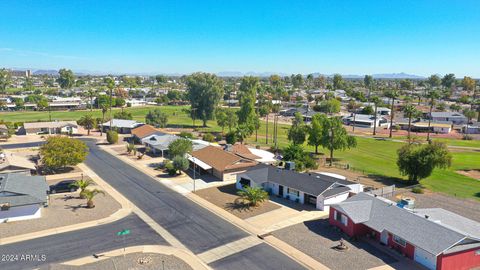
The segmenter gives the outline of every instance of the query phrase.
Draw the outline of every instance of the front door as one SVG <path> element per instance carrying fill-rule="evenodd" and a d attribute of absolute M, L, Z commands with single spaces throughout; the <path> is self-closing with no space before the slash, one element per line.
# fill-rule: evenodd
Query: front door
<path fill-rule="evenodd" d="M 279 185 L 279 196 L 283 197 L 284 187 L 281 185 Z"/>

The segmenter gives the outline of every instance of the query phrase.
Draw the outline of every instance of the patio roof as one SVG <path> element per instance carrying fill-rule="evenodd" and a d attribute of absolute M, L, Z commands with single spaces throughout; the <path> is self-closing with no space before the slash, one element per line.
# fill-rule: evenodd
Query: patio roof
<path fill-rule="evenodd" d="M 212 169 L 213 168 L 209 165 L 205 163 L 197 158 L 191 156 L 187 159 L 191 161 L 203 169 L 206 170 Z"/>

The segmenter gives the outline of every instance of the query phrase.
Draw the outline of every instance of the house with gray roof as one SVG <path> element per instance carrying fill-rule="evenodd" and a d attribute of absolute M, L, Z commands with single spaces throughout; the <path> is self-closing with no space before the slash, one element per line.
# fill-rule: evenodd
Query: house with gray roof
<path fill-rule="evenodd" d="M 41 209 L 47 204 L 48 198 L 47 192 L 49 189 L 44 176 L 31 176 L 20 173 L 10 173 L 8 174 L 0 174 L 0 223 L 37 218 L 41 218 Z"/>
<path fill-rule="evenodd" d="M 426 209 L 408 209 L 399 204 L 381 197 L 365 193 L 360 193 L 340 203 L 331 206 L 329 222 L 340 229 L 351 237 L 360 237 L 364 236 L 375 239 L 382 244 L 395 250 L 429 269 L 470 269 L 480 266 L 480 223 L 440 208 Z"/>
<path fill-rule="evenodd" d="M 460 125 L 467 124 L 468 119 L 461 113 L 457 112 L 431 112 L 428 116 L 434 121 L 438 121 L 449 122 L 455 125 Z"/>
<path fill-rule="evenodd" d="M 78 125 L 76 121 L 52 121 L 50 122 L 36 122 L 24 123 L 22 127 L 18 131 L 18 135 L 45 134 L 76 134 L 78 131 Z"/>
<path fill-rule="evenodd" d="M 111 129 L 115 129 L 118 133 L 123 134 L 131 134 L 131 131 L 136 128 L 144 124 L 133 120 L 117 119 L 113 119 L 110 121 L 108 121 L 100 125 L 100 127 L 104 133 Z"/>
<path fill-rule="evenodd" d="M 182 138 L 180 137 L 175 135 L 167 134 L 163 133 L 165 134 L 159 135 L 157 134 L 151 135 L 142 139 L 141 142 L 144 145 L 150 148 L 153 154 L 156 154 L 161 153 L 162 158 L 164 155 L 165 151 L 168 151 L 169 145 L 176 140 Z"/>
<path fill-rule="evenodd" d="M 311 205 L 318 209 L 326 211 L 329 209 L 329 205 L 343 201 L 348 198 L 350 193 L 354 193 L 359 191 L 363 191 L 363 185 L 340 178 L 334 177 L 329 175 L 313 173 L 301 173 L 294 171 L 263 164 L 259 165 L 249 168 L 244 172 L 237 174 L 236 189 L 242 189 L 246 186 L 253 187 L 260 187 L 274 195 L 303 204 Z"/>

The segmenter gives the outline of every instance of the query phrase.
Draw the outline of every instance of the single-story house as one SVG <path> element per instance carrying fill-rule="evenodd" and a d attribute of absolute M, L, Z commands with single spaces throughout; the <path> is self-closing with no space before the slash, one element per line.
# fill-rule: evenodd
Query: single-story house
<path fill-rule="evenodd" d="M 238 156 L 223 150 L 219 147 L 211 146 L 207 146 L 199 150 L 193 151 L 189 159 L 191 163 L 191 168 L 198 169 L 202 173 L 209 173 L 223 181 L 235 181 L 237 174 L 246 170 L 247 168 L 255 166 L 258 163 Z"/>
<path fill-rule="evenodd" d="M 141 141 L 142 144 L 150 148 L 153 154 L 156 154 L 161 153 L 161 156 L 164 157 L 165 151 L 168 151 L 169 146 L 172 142 L 181 138 L 181 137 L 174 135 L 168 134 L 158 135 L 154 134 L 144 138 Z"/>
<path fill-rule="evenodd" d="M 321 210 L 327 211 L 330 205 L 346 200 L 350 193 L 360 192 L 363 191 L 363 185 L 343 179 L 323 174 L 300 173 L 292 170 L 288 170 L 268 165 L 260 164 L 248 169 L 244 172 L 237 175 L 236 189 L 242 189 L 246 186 L 253 187 L 261 187 L 271 194 L 304 204 L 312 205 Z"/>
<path fill-rule="evenodd" d="M 50 122 L 40 122 L 24 123 L 23 126 L 19 129 L 18 134 L 20 135 L 43 134 L 74 134 L 78 132 L 78 125 L 76 121 L 54 121 Z"/>
<path fill-rule="evenodd" d="M 354 125 L 357 127 L 373 128 L 376 124 L 377 127 L 382 127 L 384 126 L 388 128 L 389 126 L 389 121 L 385 118 L 379 115 L 377 115 L 376 120 L 374 115 L 358 114 L 353 115 L 352 113 L 352 115 L 344 117 L 343 120 L 344 124 L 349 125 Z"/>
<path fill-rule="evenodd" d="M 110 122 L 112 122 L 111 124 L 112 126 L 118 133 L 123 134 L 130 134 L 132 130 L 144 124 L 133 120 L 117 119 L 112 119 L 111 121 L 107 121 L 99 126 L 101 127 L 103 132 L 107 132 L 111 128 L 110 126 Z"/>
<path fill-rule="evenodd" d="M 31 219 L 41 217 L 41 210 L 48 202 L 47 192 L 49 187 L 44 176 L 28 176 L 24 174 L 16 173 L 12 173 L 8 174 L 0 174 L 0 223 L 7 222 Z"/>
<path fill-rule="evenodd" d="M 27 175 L 31 175 L 31 174 L 36 172 L 37 168 L 35 163 L 28 159 L 24 157 L 18 155 L 12 152 L 5 151 L 2 153 L 0 153 L 0 173 L 22 173 Z"/>
<path fill-rule="evenodd" d="M 194 151 L 196 151 L 212 145 L 213 147 L 212 143 L 203 140 L 197 139 L 191 139 L 192 143 L 193 152 Z"/>
<path fill-rule="evenodd" d="M 462 129 L 463 133 L 470 134 L 480 134 L 480 122 L 478 122 L 470 125 L 466 125 L 462 127 Z"/>
<path fill-rule="evenodd" d="M 430 125 L 430 132 L 443 134 L 447 134 L 451 132 L 453 127 L 452 128 L 452 123 L 448 121 L 435 121 L 431 120 Z M 411 126 L 411 131 L 414 132 L 428 132 L 429 128 L 429 125 L 428 120 L 422 119 L 412 119 Z M 407 119 L 399 119 L 395 121 L 396 125 L 400 127 L 400 129 L 404 130 L 408 130 L 408 126 L 409 120 Z"/>
<path fill-rule="evenodd" d="M 468 119 L 461 113 L 457 112 L 431 112 L 431 114 L 429 114 L 429 118 L 435 121 L 443 121 L 450 122 L 455 125 L 458 125 L 467 124 Z"/>
<path fill-rule="evenodd" d="M 152 126 L 147 124 L 145 124 L 137 127 L 131 130 L 132 137 L 134 142 L 141 142 L 141 140 L 152 135 L 162 135 L 166 133 L 164 133 Z"/>
<path fill-rule="evenodd" d="M 407 209 L 392 201 L 366 193 L 360 193 L 342 202 L 331 206 L 329 222 L 340 229 L 351 237 L 367 237 L 372 238 L 430 269 L 446 270 L 453 269 L 470 269 L 480 266 L 480 223 L 440 208 L 420 209 Z"/>

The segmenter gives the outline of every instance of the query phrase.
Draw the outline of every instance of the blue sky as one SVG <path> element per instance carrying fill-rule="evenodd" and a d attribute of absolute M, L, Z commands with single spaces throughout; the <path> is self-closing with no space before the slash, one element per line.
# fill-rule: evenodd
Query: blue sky
<path fill-rule="evenodd" d="M 228 0 L 208 1 L 95 1 L 91 0 L 65 1 L 18 1 L 0 1 L 0 67 L 27 67 L 47 69 L 70 68 L 77 71 L 82 70 L 122 73 L 188 73 L 196 71 L 218 72 L 223 71 L 304 73 L 319 72 L 323 73 L 362 74 L 404 72 L 422 75 L 454 72 L 459 77 L 465 75 L 480 77 L 480 1 L 447 1 L 443 0 L 429 1 L 390 0 L 368 1 L 268 1 L 233 1 Z"/>

